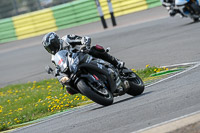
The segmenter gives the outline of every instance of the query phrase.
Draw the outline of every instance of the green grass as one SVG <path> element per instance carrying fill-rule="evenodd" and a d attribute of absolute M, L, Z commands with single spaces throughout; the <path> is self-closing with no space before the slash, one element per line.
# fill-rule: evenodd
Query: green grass
<path fill-rule="evenodd" d="M 13 128 L 13 125 L 21 124 L 27 122 L 31 121 L 63 111 L 67 109 L 73 108 L 84 104 L 91 103 L 91 102 L 88 98 L 84 96 L 79 94 L 75 95 L 71 95 L 67 93 L 65 89 L 62 89 L 62 85 L 56 80 L 58 79 L 49 79 L 51 80 L 46 80 L 38 82 L 30 82 L 25 84 L 11 85 L 8 86 L 3 88 L 0 88 L 0 131 L 7 130 Z M 136 70 L 132 69 L 134 71 L 143 79 L 147 78 L 152 74 L 162 70 L 164 70 L 159 68 L 146 66 L 146 68 L 144 69 L 135 71 Z"/>

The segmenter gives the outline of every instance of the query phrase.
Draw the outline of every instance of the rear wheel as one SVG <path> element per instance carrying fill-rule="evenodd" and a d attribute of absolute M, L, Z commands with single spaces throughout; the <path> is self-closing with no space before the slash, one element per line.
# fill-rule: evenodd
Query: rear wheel
<path fill-rule="evenodd" d="M 195 22 L 198 22 L 199 20 L 199 18 L 193 18 L 194 23 Z"/>
<path fill-rule="evenodd" d="M 142 80 L 137 74 L 133 73 L 132 72 L 133 77 L 136 77 L 128 80 L 130 88 L 129 89 L 127 92 L 127 94 L 134 96 L 136 96 L 142 94 L 144 90 L 145 89 L 144 84 Z"/>
<path fill-rule="evenodd" d="M 113 96 L 109 90 L 106 90 L 108 89 L 104 87 L 96 89 L 95 86 L 88 82 L 84 82 L 86 81 L 82 79 L 78 81 L 77 86 L 77 87 L 83 95 L 87 96 L 88 98 L 97 103 L 105 106 L 111 105 L 113 102 Z"/>

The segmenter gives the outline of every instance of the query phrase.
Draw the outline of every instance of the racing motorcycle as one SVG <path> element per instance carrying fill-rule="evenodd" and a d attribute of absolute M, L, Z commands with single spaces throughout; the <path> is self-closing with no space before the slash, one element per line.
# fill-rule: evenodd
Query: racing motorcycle
<path fill-rule="evenodd" d="M 180 11 L 177 13 L 180 13 L 181 17 L 188 17 L 192 19 L 193 19 L 194 23 L 195 22 L 199 21 L 200 15 L 200 11 L 199 0 L 174 0 L 174 3 L 172 4 L 168 3 L 169 0 L 161 0 L 161 1 L 164 7 L 165 6 L 169 11 L 170 9 L 175 10 L 173 9 Z"/>
<path fill-rule="evenodd" d="M 71 94 L 75 94 L 80 93 L 86 96 L 93 101 L 101 105 L 106 106 L 111 105 L 113 102 L 114 97 L 119 96 L 126 94 L 126 93 L 130 95 L 135 96 L 142 94 L 144 90 L 144 84 L 140 77 L 135 73 L 129 69 L 125 67 L 121 69 L 117 69 L 111 64 L 101 59 L 96 58 L 88 54 L 89 53 L 84 51 L 86 50 L 81 50 L 77 52 L 70 52 L 66 50 L 61 50 L 55 54 L 55 63 L 58 67 L 60 72 L 64 74 L 68 71 L 70 71 L 70 74 L 68 83 L 70 86 Z M 50 68 L 46 69 L 49 74 L 53 74 L 53 69 L 49 67 Z"/>

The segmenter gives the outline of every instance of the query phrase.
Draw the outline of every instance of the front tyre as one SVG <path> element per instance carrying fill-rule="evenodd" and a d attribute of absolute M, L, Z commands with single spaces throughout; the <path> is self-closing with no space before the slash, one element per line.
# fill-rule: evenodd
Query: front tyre
<path fill-rule="evenodd" d="M 97 103 L 105 106 L 111 105 L 113 102 L 113 96 L 110 91 L 105 88 L 103 88 L 102 93 L 100 93 L 94 90 L 94 88 L 93 90 L 91 85 L 90 87 L 88 83 L 87 83 L 82 79 L 78 81 L 77 86 L 77 87 L 83 95 L 87 96 L 88 98 Z"/>
<path fill-rule="evenodd" d="M 144 84 L 142 80 L 137 74 L 133 73 L 131 73 L 135 75 L 135 78 L 131 79 L 128 80 L 130 88 L 129 89 L 127 92 L 127 94 L 134 96 L 136 96 L 142 94 L 145 88 Z"/>

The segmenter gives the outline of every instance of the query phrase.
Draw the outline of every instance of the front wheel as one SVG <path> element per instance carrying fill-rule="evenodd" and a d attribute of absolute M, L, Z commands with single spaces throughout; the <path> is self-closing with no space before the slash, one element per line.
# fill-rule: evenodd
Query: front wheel
<path fill-rule="evenodd" d="M 105 106 L 111 105 L 113 102 L 113 96 L 110 91 L 105 88 L 101 88 L 101 89 L 97 91 L 97 90 L 92 88 L 95 86 L 93 86 L 84 80 L 82 79 L 78 81 L 77 86 L 77 87 L 83 95 L 87 96 L 88 98 L 97 103 Z"/>
<path fill-rule="evenodd" d="M 144 84 L 142 80 L 137 74 L 133 73 L 131 73 L 135 75 L 133 76 L 136 77 L 128 80 L 130 88 L 129 89 L 127 92 L 127 94 L 134 96 L 136 96 L 142 94 L 145 88 Z"/>

